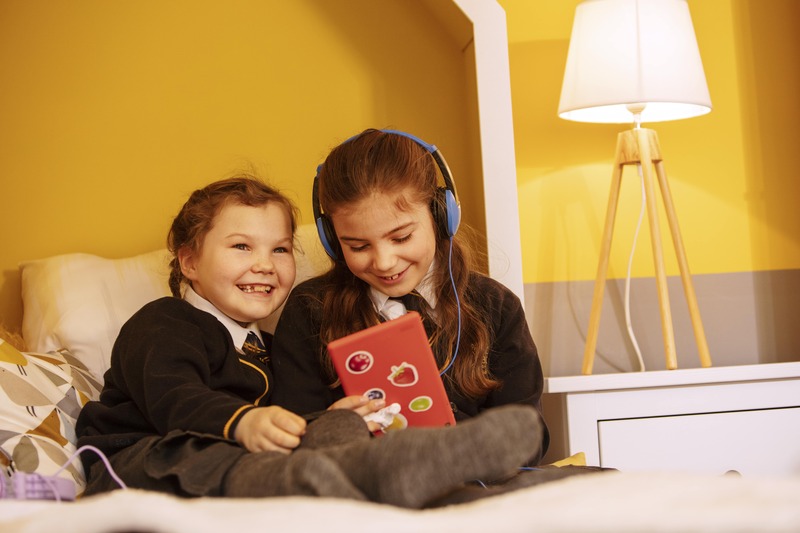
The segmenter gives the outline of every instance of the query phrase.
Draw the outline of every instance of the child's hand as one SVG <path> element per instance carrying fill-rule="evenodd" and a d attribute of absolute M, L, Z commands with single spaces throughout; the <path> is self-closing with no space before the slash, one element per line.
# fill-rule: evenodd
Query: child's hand
<path fill-rule="evenodd" d="M 353 411 L 363 417 L 379 410 L 386 406 L 385 400 L 381 399 L 371 400 L 364 396 L 355 395 L 345 397 L 333 403 L 328 410 L 337 409 L 348 409 Z M 367 424 L 371 432 L 381 429 L 381 426 L 375 422 L 369 421 Z"/>
<path fill-rule="evenodd" d="M 269 451 L 276 451 L 288 454 L 300 444 L 300 439 L 305 432 L 306 422 L 303 418 L 278 406 L 270 406 L 252 409 L 243 415 L 236 428 L 235 433 L 236 440 L 250 452 Z"/>

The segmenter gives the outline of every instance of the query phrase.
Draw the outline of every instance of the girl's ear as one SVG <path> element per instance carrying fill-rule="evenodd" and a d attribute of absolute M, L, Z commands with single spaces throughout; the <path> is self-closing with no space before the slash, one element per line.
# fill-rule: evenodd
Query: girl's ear
<path fill-rule="evenodd" d="M 183 276 L 188 280 L 192 281 L 197 279 L 196 268 L 196 260 L 195 253 L 188 247 L 183 247 L 178 250 L 177 256 Z"/>

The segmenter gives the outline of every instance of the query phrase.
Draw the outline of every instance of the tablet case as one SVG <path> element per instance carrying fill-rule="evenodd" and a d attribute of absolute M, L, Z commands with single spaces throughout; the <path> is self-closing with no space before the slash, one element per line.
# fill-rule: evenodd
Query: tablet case
<path fill-rule="evenodd" d="M 396 402 L 400 407 L 400 411 L 386 431 L 410 427 L 455 425 L 455 419 L 419 314 L 411 310 L 403 316 L 371 327 L 328 343 L 328 351 L 341 382 L 346 395 L 363 395 L 374 399 L 385 398 L 387 407 Z"/>

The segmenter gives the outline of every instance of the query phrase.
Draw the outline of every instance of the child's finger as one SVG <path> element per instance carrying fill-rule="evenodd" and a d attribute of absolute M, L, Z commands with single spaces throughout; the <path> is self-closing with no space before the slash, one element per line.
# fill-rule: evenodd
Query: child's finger
<path fill-rule="evenodd" d="M 359 395 L 351 395 L 353 396 L 348 396 L 334 402 L 328 409 L 339 409 L 356 410 L 361 407 L 365 405 L 370 401 L 367 397 Z"/>
<path fill-rule="evenodd" d="M 261 432 L 252 444 L 247 448 L 251 451 L 276 451 L 288 454 L 300 444 L 300 436 L 286 431 L 277 425 L 275 419 L 272 423 L 263 427 Z"/>
<path fill-rule="evenodd" d="M 295 437 L 299 437 L 304 434 L 307 423 L 303 418 L 296 414 L 286 410 L 283 410 L 276 412 L 272 419 L 274 426 L 283 432 Z"/>
<path fill-rule="evenodd" d="M 362 415 L 362 417 L 378 411 L 386 406 L 386 403 L 384 399 L 378 399 L 376 400 L 371 400 L 364 405 L 354 410 L 357 414 Z"/>
<path fill-rule="evenodd" d="M 274 446 L 276 451 L 280 451 L 285 453 L 289 453 L 300 445 L 300 437 L 297 435 L 283 431 L 277 427 L 273 427 L 273 429 L 268 436 L 269 445 Z"/>

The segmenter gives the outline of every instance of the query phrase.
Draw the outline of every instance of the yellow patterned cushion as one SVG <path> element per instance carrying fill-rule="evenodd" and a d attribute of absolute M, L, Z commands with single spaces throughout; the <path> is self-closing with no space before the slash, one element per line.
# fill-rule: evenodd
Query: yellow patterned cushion
<path fill-rule="evenodd" d="M 10 461 L 18 471 L 38 473 L 44 475 L 54 475 L 76 450 L 75 423 L 80 409 L 87 401 L 98 397 L 101 386 L 84 365 L 65 350 L 48 353 L 21 352 L 0 338 L 0 451 L 0 462 L 6 464 Z M 83 491 L 85 480 L 80 460 L 76 460 L 60 473 L 60 477 L 74 481 L 78 495 Z"/>

